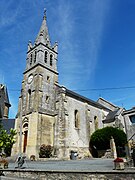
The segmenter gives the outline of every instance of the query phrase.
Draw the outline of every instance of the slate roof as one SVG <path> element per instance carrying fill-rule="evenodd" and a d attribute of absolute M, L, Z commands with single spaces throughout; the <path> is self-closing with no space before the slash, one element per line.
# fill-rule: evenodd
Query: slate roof
<path fill-rule="evenodd" d="M 0 119 L 2 120 L 2 124 L 4 129 L 7 130 L 8 134 L 9 133 L 11 128 L 15 129 L 14 128 L 15 123 L 15 119 Z"/>
<path fill-rule="evenodd" d="M 66 95 L 77 99 L 83 102 L 87 102 L 88 104 L 101 109 L 105 109 L 105 110 L 109 111 L 111 110 L 106 107 L 102 105 L 97 102 L 94 101 L 79 94 L 75 92 L 70 90 L 63 86 L 60 86 L 57 84 L 58 87 L 61 88 L 62 91 L 65 91 Z"/>
<path fill-rule="evenodd" d="M 110 123 L 115 121 L 115 118 L 121 114 L 123 110 L 123 108 L 117 108 L 116 110 L 112 111 L 109 112 L 105 120 L 101 121 L 104 123 Z"/>
<path fill-rule="evenodd" d="M 123 113 L 123 115 L 131 114 L 135 113 L 135 107 L 131 108 L 133 109 L 125 110 Z"/>

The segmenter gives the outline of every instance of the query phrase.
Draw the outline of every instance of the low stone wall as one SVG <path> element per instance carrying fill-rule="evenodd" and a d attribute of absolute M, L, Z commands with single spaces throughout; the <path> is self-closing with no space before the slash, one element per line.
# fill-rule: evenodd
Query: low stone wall
<path fill-rule="evenodd" d="M 32 170 L 19 169 L 17 170 L 10 170 L 6 169 L 8 170 L 3 170 L 5 176 L 14 177 L 24 178 L 26 180 L 34 179 L 41 180 L 117 180 L 115 179 L 120 180 L 135 180 L 135 172 L 134 170 L 120 171 L 115 170 L 109 171 L 86 171 L 82 172 L 74 171 L 54 171 Z M 2 171 L 1 169 L 0 171 Z"/>

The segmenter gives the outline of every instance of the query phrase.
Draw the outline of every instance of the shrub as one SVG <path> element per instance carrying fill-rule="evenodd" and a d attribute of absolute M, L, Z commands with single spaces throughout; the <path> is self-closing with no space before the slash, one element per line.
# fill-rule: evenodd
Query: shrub
<path fill-rule="evenodd" d="M 104 127 L 106 128 L 99 129 L 92 134 L 90 141 L 90 147 L 93 148 L 94 146 L 98 149 L 96 150 L 105 150 L 110 148 L 110 143 L 111 135 L 114 139 L 116 147 L 124 147 L 125 143 L 126 145 L 127 139 L 126 134 L 122 130 L 112 127 Z"/>
<path fill-rule="evenodd" d="M 39 157 L 42 158 L 50 158 L 52 154 L 53 149 L 51 145 L 48 145 L 42 144 L 40 147 Z"/>

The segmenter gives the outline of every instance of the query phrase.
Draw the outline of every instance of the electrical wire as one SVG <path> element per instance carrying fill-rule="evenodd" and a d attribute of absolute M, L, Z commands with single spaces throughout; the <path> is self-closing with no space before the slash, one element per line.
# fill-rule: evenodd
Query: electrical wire
<path fill-rule="evenodd" d="M 130 89 L 135 89 L 135 86 L 127 86 L 125 87 L 111 87 L 99 88 L 85 89 L 76 89 L 72 91 L 100 91 L 113 90 L 117 90 Z M 20 91 L 22 90 L 14 89 L 9 89 L 9 91 Z M 68 88 L 67 87 L 67 89 L 68 89 Z"/>
<path fill-rule="evenodd" d="M 126 87 L 112 87 L 108 88 L 110 87 L 103 88 L 99 88 L 87 89 L 81 89 L 83 90 L 79 89 L 73 90 L 74 91 L 98 91 L 102 90 L 100 91 L 113 90 L 117 90 L 130 89 L 135 89 L 135 86 L 130 86 Z"/>

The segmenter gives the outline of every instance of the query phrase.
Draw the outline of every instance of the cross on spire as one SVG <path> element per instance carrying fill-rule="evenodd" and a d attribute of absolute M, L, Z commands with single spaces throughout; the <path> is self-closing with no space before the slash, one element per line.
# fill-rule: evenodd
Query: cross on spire
<path fill-rule="evenodd" d="M 46 8 L 44 8 L 44 19 L 46 19 Z"/>

